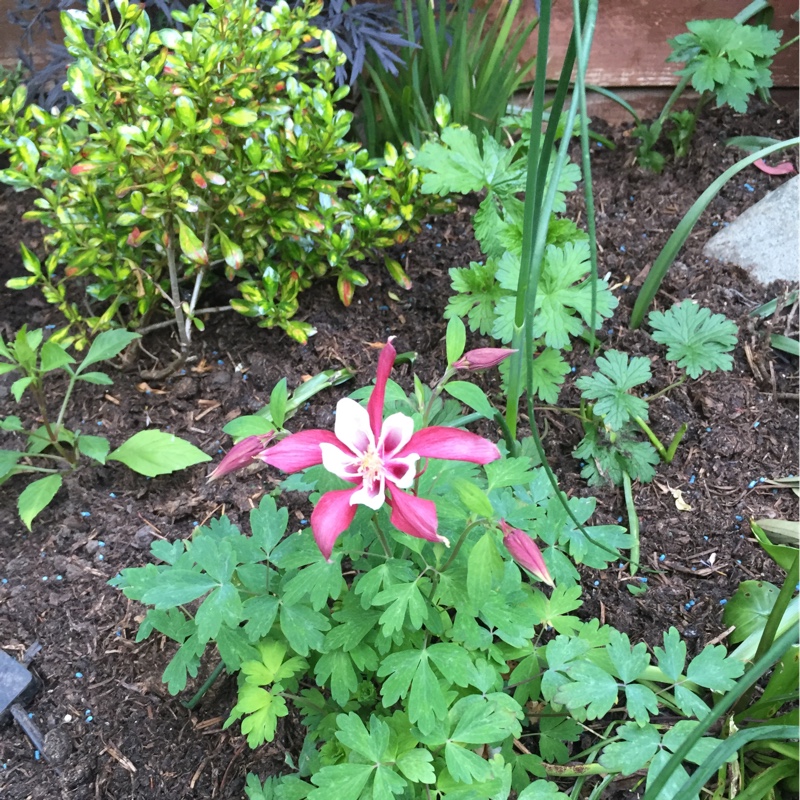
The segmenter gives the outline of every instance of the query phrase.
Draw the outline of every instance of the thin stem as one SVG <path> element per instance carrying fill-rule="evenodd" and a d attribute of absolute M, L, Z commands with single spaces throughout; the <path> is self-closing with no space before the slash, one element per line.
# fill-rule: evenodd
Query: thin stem
<path fill-rule="evenodd" d="M 184 358 L 189 346 L 189 342 L 186 337 L 185 326 L 185 320 L 182 307 L 180 295 L 180 290 L 175 253 L 175 234 L 171 219 L 167 228 L 168 243 L 166 249 L 167 260 L 170 282 L 170 287 L 172 295 L 171 300 L 175 315 L 178 331 L 181 353 Z"/>
<path fill-rule="evenodd" d="M 506 420 L 500 412 L 496 410 L 495 415 L 495 421 L 500 427 L 509 452 L 513 456 L 518 456 L 519 446 L 512 433 Z"/>
<path fill-rule="evenodd" d="M 140 335 L 145 335 L 151 332 L 174 325 L 174 320 L 165 320 L 145 327 L 141 327 L 136 329 Z M 231 305 L 226 306 L 210 307 L 198 309 L 194 312 L 194 316 L 198 316 L 202 314 L 209 314 L 235 310 Z"/>
<path fill-rule="evenodd" d="M 224 662 L 220 661 L 213 671 L 191 699 L 183 704 L 186 709 L 191 710 L 195 708 L 205 694 L 211 687 L 225 668 Z"/>
<path fill-rule="evenodd" d="M 372 515 L 372 522 L 376 532 L 378 540 L 379 540 L 383 548 L 385 554 L 387 558 L 392 558 L 392 553 L 385 535 L 380 528 L 379 524 L 378 524 L 376 515 Z"/>
<path fill-rule="evenodd" d="M 662 396 L 670 391 L 675 388 L 685 383 L 687 379 L 686 374 L 682 378 L 663 388 L 657 392 L 644 399 L 649 403 Z"/>
<path fill-rule="evenodd" d="M 776 55 L 786 49 L 800 40 L 800 35 L 796 35 L 791 39 L 777 48 Z"/>
<path fill-rule="evenodd" d="M 443 566 L 436 573 L 442 573 L 447 570 L 447 569 L 456 558 L 465 540 L 468 533 L 475 527 L 484 523 L 485 519 L 480 519 L 468 524 L 460 536 L 452 550 L 449 557 Z"/>
<path fill-rule="evenodd" d="M 56 430 L 60 431 L 69 401 L 79 374 L 76 372 L 70 372 L 70 379 L 59 413 L 56 423 Z"/>
<path fill-rule="evenodd" d="M 676 433 L 667 449 L 667 454 L 666 463 L 670 464 L 674 458 L 676 452 L 679 445 L 688 429 L 689 428 L 684 422 Z"/>
<path fill-rule="evenodd" d="M 24 472 L 37 472 L 54 474 L 61 473 L 63 470 L 43 467 L 37 467 L 30 465 L 15 465 L 13 469 L 13 474 Z"/>
<path fill-rule="evenodd" d="M 645 421 L 640 417 L 634 417 L 634 420 L 645 433 L 650 441 L 658 452 L 660 456 L 665 463 L 669 463 L 667 451 L 661 441 L 656 435 Z"/>
<path fill-rule="evenodd" d="M 633 539 L 630 550 L 630 573 L 632 577 L 637 573 L 640 563 L 640 527 L 638 515 L 636 511 L 632 490 L 632 483 L 630 475 L 626 470 L 622 472 L 625 501 L 627 511 L 629 532 Z"/>

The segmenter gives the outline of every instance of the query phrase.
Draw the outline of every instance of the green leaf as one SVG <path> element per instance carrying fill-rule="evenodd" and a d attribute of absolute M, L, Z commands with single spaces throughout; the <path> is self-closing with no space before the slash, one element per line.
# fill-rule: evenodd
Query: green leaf
<path fill-rule="evenodd" d="M 337 727 L 336 738 L 351 750 L 355 752 L 372 762 L 378 762 L 382 760 L 389 745 L 389 728 L 387 724 L 373 715 L 370 719 L 370 728 L 369 732 L 357 713 L 351 712 L 347 714 L 339 714 L 336 718 Z"/>
<path fill-rule="evenodd" d="M 631 647 L 628 635 L 612 629 L 610 641 L 606 648 L 616 675 L 625 683 L 631 683 L 637 679 L 650 664 L 650 658 L 646 644 L 642 641 Z"/>
<path fill-rule="evenodd" d="M 684 668 L 686 656 L 686 644 L 681 640 L 678 631 L 673 627 L 663 634 L 664 648 L 654 647 L 654 652 L 658 662 L 658 666 L 671 681 L 677 682 L 680 678 Z"/>
<path fill-rule="evenodd" d="M 328 631 L 331 627 L 330 623 L 326 617 L 307 606 L 298 604 L 291 606 L 282 603 L 280 610 L 280 628 L 293 650 L 299 654 L 305 656 L 312 650 L 319 652 L 323 651 L 324 643 L 323 632 Z"/>
<path fill-rule="evenodd" d="M 140 338 L 140 334 L 120 329 L 113 329 L 99 334 L 92 343 L 86 356 L 76 371 L 80 373 L 88 366 L 115 357 L 133 341 Z"/>
<path fill-rule="evenodd" d="M 772 527 L 773 537 L 777 533 L 776 524 L 784 522 L 793 527 L 783 533 L 789 532 L 793 534 L 794 541 L 797 541 L 798 522 L 794 521 L 774 520 L 750 520 L 750 526 L 754 535 L 768 555 L 785 571 L 789 571 L 797 552 L 797 545 L 779 544 L 781 539 L 777 537 L 775 543 L 767 534 L 767 524 Z M 793 540 L 782 537 L 787 542 Z"/>
<path fill-rule="evenodd" d="M 172 568 L 167 572 L 163 573 L 158 584 L 145 591 L 140 599 L 142 603 L 153 606 L 157 609 L 166 609 L 173 608 L 192 601 L 202 596 L 218 585 L 216 581 L 206 575 L 191 569 Z"/>
<path fill-rule="evenodd" d="M 373 599 L 372 604 L 379 606 L 386 605 L 388 606 L 381 615 L 380 622 L 384 635 L 390 637 L 396 632 L 402 630 L 407 615 L 411 626 L 415 630 L 420 629 L 428 616 L 428 607 L 417 583 L 413 582 L 393 585 L 378 593 Z"/>
<path fill-rule="evenodd" d="M 287 409 L 288 392 L 286 378 L 284 378 L 275 385 L 270 396 L 269 407 L 269 412 L 275 426 L 279 429 L 283 428 Z"/>
<path fill-rule="evenodd" d="M 419 747 L 406 751 L 400 755 L 395 760 L 395 764 L 400 771 L 407 779 L 413 783 L 417 783 L 432 784 L 436 782 L 436 773 L 432 764 L 433 758 L 432 754 L 427 750 Z"/>
<path fill-rule="evenodd" d="M 445 385 L 445 391 L 457 400 L 488 419 L 493 419 L 496 413 L 485 393 L 478 387 L 471 383 L 463 381 L 452 381 Z"/>
<path fill-rule="evenodd" d="M 4 479 L 11 474 L 19 460 L 23 457 L 23 453 L 19 451 L 13 450 L 0 449 L 0 480 Z"/>
<path fill-rule="evenodd" d="M 30 532 L 33 520 L 43 509 L 47 507 L 62 485 L 62 475 L 53 474 L 32 482 L 19 494 L 17 506 L 20 518 Z"/>
<path fill-rule="evenodd" d="M 559 687 L 555 697 L 556 702 L 565 706 L 573 712 L 585 710 L 586 718 L 591 720 L 603 718 L 617 702 L 618 692 L 617 682 L 605 670 L 589 661 L 582 661 L 571 665 L 567 673 L 570 681 Z"/>
<path fill-rule="evenodd" d="M 473 695 L 460 699 L 453 707 L 451 715 L 457 719 L 456 725 L 449 738 L 451 741 L 467 744 L 479 745 L 502 741 L 509 737 L 518 737 L 522 730 L 520 721 L 524 716 L 523 709 L 512 699 L 501 693 L 495 693 L 485 697 Z"/>
<path fill-rule="evenodd" d="M 246 716 L 241 725 L 242 731 L 247 737 L 248 745 L 252 748 L 256 748 L 268 741 L 272 741 L 275 735 L 279 718 L 287 716 L 289 712 L 284 699 L 278 693 L 245 683 L 240 689 L 238 700 L 224 726 L 227 727 L 240 717 Z"/>
<path fill-rule="evenodd" d="M 655 311 L 650 314 L 648 320 L 655 331 L 652 335 L 654 341 L 667 345 L 667 359 L 677 362 L 695 380 L 705 371 L 712 372 L 718 369 L 728 371 L 732 370 L 733 360 L 730 353 L 736 345 L 738 329 L 736 325 L 721 314 L 712 315 L 709 309 L 699 306 L 691 301 L 683 301 L 665 312 Z"/>
<path fill-rule="evenodd" d="M 330 681 L 331 696 L 335 702 L 344 707 L 358 688 L 358 676 L 354 668 L 351 656 L 342 650 L 333 650 L 323 654 L 318 660 L 314 670 L 318 686 L 324 686 Z"/>
<path fill-rule="evenodd" d="M 445 761 L 448 770 L 453 778 L 461 783 L 470 784 L 474 782 L 482 782 L 490 779 L 492 775 L 492 767 L 490 763 L 476 753 L 453 742 L 448 741 L 445 746 Z"/>
<path fill-rule="evenodd" d="M 232 420 L 223 427 L 223 432 L 227 433 L 236 442 L 249 436 L 266 434 L 275 430 L 275 426 L 271 420 L 259 415 L 243 415 Z"/>
<path fill-rule="evenodd" d="M 372 775 L 375 765 L 367 764 L 344 763 L 333 766 L 325 766 L 320 769 L 312 776 L 311 780 L 318 788 L 312 791 L 308 796 L 308 800 L 359 800 L 366 785 Z"/>
<path fill-rule="evenodd" d="M 630 775 L 645 767 L 658 751 L 661 742 L 661 738 L 656 728 L 650 724 L 642 726 L 629 722 L 620 726 L 616 732 L 622 741 L 609 744 L 603 750 L 599 760 L 602 766 L 613 772 L 619 772 L 624 775 Z"/>
<path fill-rule="evenodd" d="M 208 264 L 208 254 L 206 249 L 202 242 L 189 227 L 180 220 L 178 220 L 179 226 L 179 245 L 182 253 L 192 262 L 204 266 Z"/>
<path fill-rule="evenodd" d="M 645 383 L 651 378 L 650 363 L 647 358 L 639 357 L 629 358 L 628 354 L 615 350 L 611 350 L 596 360 L 599 372 L 579 378 L 576 383 L 585 398 L 595 400 L 594 413 L 603 417 L 605 422 L 611 429 L 618 431 L 632 418 L 648 419 L 648 403 L 643 399 L 628 394 L 628 390 Z"/>
<path fill-rule="evenodd" d="M 110 449 L 109 441 L 103 437 L 90 435 L 86 435 L 80 434 L 76 441 L 76 447 L 80 453 L 104 465 Z"/>
<path fill-rule="evenodd" d="M 504 563 L 495 543 L 495 535 L 490 532 L 486 532 L 473 547 L 468 558 L 467 579 L 466 584 L 469 597 L 472 602 L 473 613 L 477 613 L 488 595 L 494 591 L 502 580 L 504 573 Z"/>
<path fill-rule="evenodd" d="M 26 377 L 20 378 L 13 382 L 10 388 L 10 391 L 16 402 L 19 403 L 24 392 L 33 382 L 33 377 L 27 375 Z"/>
<path fill-rule="evenodd" d="M 199 641 L 196 635 L 192 635 L 180 646 L 162 675 L 162 681 L 167 684 L 168 691 L 174 696 L 186 688 L 187 680 L 189 676 L 193 678 L 197 676 L 200 663 L 201 656 L 205 649 L 205 645 Z"/>
<path fill-rule="evenodd" d="M 508 456 L 490 463 L 485 466 L 488 482 L 487 490 L 491 491 L 498 488 L 527 485 L 534 479 L 535 474 L 531 468 L 531 460 L 527 457 L 508 457 Z"/>
<path fill-rule="evenodd" d="M 540 398 L 544 404 L 553 404 L 557 403 L 559 391 L 564 380 L 564 376 L 570 372 L 571 367 L 565 360 L 560 351 L 546 346 L 532 361 L 532 377 L 534 394 Z"/>
<path fill-rule="evenodd" d="M 448 366 L 452 366 L 463 355 L 466 342 L 466 329 L 463 323 L 459 317 L 455 316 L 449 320 L 446 331 L 446 349 Z"/>
<path fill-rule="evenodd" d="M 207 596 L 198 609 L 194 619 L 197 626 L 197 634 L 202 643 L 216 638 L 223 623 L 231 628 L 237 628 L 243 619 L 243 609 L 241 600 L 238 590 L 230 583 L 225 583 L 216 588 Z"/>
<path fill-rule="evenodd" d="M 734 595 L 726 605 L 723 614 L 723 621 L 726 626 L 735 626 L 736 630 L 731 633 L 729 638 L 732 643 L 737 643 L 742 641 L 755 631 L 762 630 L 773 608 L 779 592 L 778 588 L 769 582 L 752 580 L 742 582 Z"/>
<path fill-rule="evenodd" d="M 526 786 L 518 796 L 518 800 L 568 800 L 569 796 L 560 791 L 558 785 L 548 780 L 537 780 Z"/>
<path fill-rule="evenodd" d="M 47 372 L 75 363 L 75 359 L 58 343 L 48 340 L 42 346 L 40 354 L 42 372 Z"/>
<path fill-rule="evenodd" d="M 210 461 L 210 457 L 190 443 L 174 435 L 155 430 L 145 430 L 136 434 L 108 455 L 108 460 L 120 461 L 137 473 L 151 477 L 171 473 L 199 463 Z"/>
<path fill-rule="evenodd" d="M 238 127 L 248 127 L 254 124 L 258 120 L 258 116 L 256 112 L 250 109 L 242 108 L 236 108 L 224 114 L 222 119 L 229 124 Z"/>
<path fill-rule="evenodd" d="M 727 651 L 723 645 L 715 646 L 707 645 L 689 664 L 686 673 L 688 680 L 718 693 L 724 693 L 730 690 L 734 685 L 736 680 L 744 671 L 744 663 L 737 659 L 727 657 Z"/>
<path fill-rule="evenodd" d="M 108 386 L 113 385 L 113 381 L 109 376 L 104 373 L 96 371 L 84 373 L 78 375 L 78 380 L 84 381 L 94 385 L 103 385 Z"/>

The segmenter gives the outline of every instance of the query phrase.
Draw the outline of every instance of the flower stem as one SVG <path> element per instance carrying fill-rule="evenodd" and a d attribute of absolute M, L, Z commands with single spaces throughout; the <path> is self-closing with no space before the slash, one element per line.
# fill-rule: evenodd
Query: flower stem
<path fill-rule="evenodd" d="M 659 455 L 665 463 L 671 463 L 668 459 L 668 454 L 666 449 L 660 440 L 645 421 L 640 417 L 635 417 L 634 420 L 645 433 L 659 454 Z"/>
<path fill-rule="evenodd" d="M 387 538 L 380 528 L 376 515 L 372 515 L 372 522 L 376 532 L 377 537 L 381 544 L 387 558 L 392 558 L 392 553 Z"/>
<path fill-rule="evenodd" d="M 640 562 L 640 528 L 638 515 L 636 511 L 634 500 L 632 493 L 632 484 L 630 475 L 627 471 L 623 471 L 622 475 L 623 479 L 625 502 L 627 511 L 629 532 L 633 539 L 630 550 L 630 573 L 633 577 L 638 570 Z"/>

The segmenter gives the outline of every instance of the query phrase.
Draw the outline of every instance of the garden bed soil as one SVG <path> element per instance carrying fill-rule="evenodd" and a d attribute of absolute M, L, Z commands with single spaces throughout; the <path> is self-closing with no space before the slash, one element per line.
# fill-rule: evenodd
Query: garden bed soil
<path fill-rule="evenodd" d="M 43 646 L 32 667 L 42 686 L 27 710 L 47 737 L 53 763 L 44 762 L 18 728 L 9 725 L 0 730 L 0 795 L 9 800 L 48 798 L 131 800 L 241 798 L 247 771 L 266 776 L 288 770 L 287 756 L 297 753 L 303 734 L 295 717 L 283 719 L 275 741 L 251 752 L 236 726 L 221 730 L 236 695 L 234 678 L 220 679 L 191 713 L 180 703 L 192 695 L 170 697 L 159 679 L 175 646 L 160 636 L 134 641 L 143 608 L 106 584 L 122 568 L 146 564 L 152 539 L 188 537 L 197 524 L 223 511 L 244 525 L 249 510 L 280 478 L 268 469 L 207 485 L 208 464 L 152 481 L 113 463 L 66 477 L 64 487 L 28 533 L 16 516 L 15 499 L 25 482 L 16 477 L 0 489 L 0 647 L 17 658 L 37 639 Z M 710 642 L 725 641 L 723 603 L 744 579 L 781 579 L 749 532 L 749 517 L 797 517 L 797 500 L 791 492 L 774 490 L 758 480 L 797 472 L 797 360 L 769 347 L 769 330 L 797 334 L 797 309 L 757 326 L 747 312 L 787 289 L 786 285 L 757 286 L 739 269 L 705 260 L 701 251 L 708 237 L 786 179 L 750 169 L 732 181 L 704 214 L 656 298 L 660 309 L 688 296 L 735 320 L 741 328 L 733 372 L 714 374 L 681 387 L 652 405 L 653 428 L 666 441 L 683 422 L 689 430 L 672 465 L 660 467 L 653 484 L 635 487 L 646 593 L 634 595 L 627 588 L 642 586 L 621 566 L 598 572 L 585 570 L 582 615 L 596 616 L 653 647 L 670 626 L 676 626 L 694 652 Z M 136 370 L 113 371 L 114 387 L 80 386 L 67 421 L 73 427 L 102 431 L 114 445 L 148 426 L 176 432 L 218 460 L 231 441 L 220 430 L 229 419 L 261 409 L 275 383 L 286 375 L 290 388 L 321 370 L 345 366 L 356 372 L 355 380 L 319 396 L 289 424 L 291 428 L 332 426 L 335 400 L 372 379 L 379 345 L 394 334 L 399 350 L 415 350 L 418 375 L 430 382 L 445 363 L 443 311 L 450 293 L 448 269 L 481 258 L 469 226 L 476 204 L 468 197 L 456 214 L 430 219 L 402 257 L 414 287 L 404 293 L 378 265 L 366 265 L 371 285 L 359 291 L 349 310 L 339 304 L 332 281 L 322 282 L 301 296 L 305 316 L 319 331 L 304 347 L 232 313 L 211 316 L 196 340 L 196 359 L 181 376 L 148 384 Z M 746 116 L 714 111 L 700 123 L 691 157 L 654 176 L 632 165 L 633 144 L 627 130 L 596 125 L 617 147 L 593 147 L 600 266 L 620 300 L 619 310 L 601 336 L 605 344 L 652 358 L 651 392 L 672 382 L 676 371 L 645 333 L 625 327 L 639 283 L 679 220 L 708 184 L 741 155 L 723 144 L 734 135 L 796 136 L 797 111 L 761 106 Z M 589 492 L 571 455 L 582 434 L 575 420 L 548 412 L 541 415 L 547 453 L 565 492 L 599 498 L 594 523 L 612 522 L 625 515 L 622 490 L 607 486 Z M 0 278 L 21 274 L 18 241 L 39 247 L 42 233 L 19 219 L 29 198 L 5 189 L 0 194 Z M 0 330 L 7 339 L 25 322 L 31 327 L 60 324 L 58 313 L 34 291 L 19 293 L 0 287 Z M 145 349 L 162 360 L 170 359 L 171 334 L 148 335 Z M 12 376 L 0 377 L 0 414 L 20 413 L 8 391 Z M 306 498 L 290 497 L 295 531 L 310 510 Z M 592 369 L 591 355 L 580 347 L 571 355 L 578 376 Z M 610 787 L 606 796 L 639 796 L 630 781 Z M 677 510 L 674 490 L 680 490 L 691 511 Z M 26 399 L 20 411 L 29 423 L 37 414 Z M 56 381 L 49 388 L 56 405 L 64 386 Z M 482 377 L 486 389 L 497 388 L 496 373 Z M 571 212 L 582 217 L 578 195 L 570 198 Z M 195 687 L 215 667 L 209 657 Z M 561 396 L 567 405 L 577 399 L 573 388 Z M 409 386 L 407 366 L 395 376 Z M 155 365 L 142 353 L 140 371 Z M 490 344 L 471 336 L 470 346 Z"/>

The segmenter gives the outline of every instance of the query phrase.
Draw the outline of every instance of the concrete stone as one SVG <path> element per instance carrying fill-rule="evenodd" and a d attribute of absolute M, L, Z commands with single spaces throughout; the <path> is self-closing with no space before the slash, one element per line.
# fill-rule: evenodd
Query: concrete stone
<path fill-rule="evenodd" d="M 736 220 L 709 240 L 704 249 L 705 256 L 736 265 L 748 271 L 755 280 L 765 285 L 776 280 L 797 281 L 800 276 L 800 254 L 798 245 L 800 200 L 800 175 L 792 178 L 741 214 Z"/>

